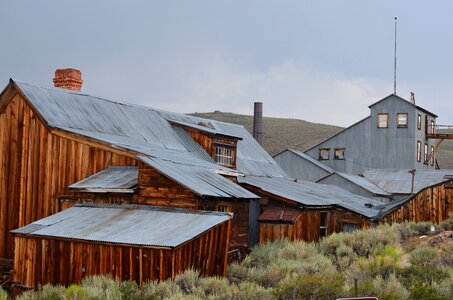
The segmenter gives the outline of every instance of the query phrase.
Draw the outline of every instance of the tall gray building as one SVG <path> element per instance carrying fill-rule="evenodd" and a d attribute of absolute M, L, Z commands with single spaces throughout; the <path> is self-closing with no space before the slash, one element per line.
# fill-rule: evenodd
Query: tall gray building
<path fill-rule="evenodd" d="M 287 150 L 277 154 L 274 158 L 286 172 L 294 177 L 313 181 L 313 174 L 310 170 L 314 168 L 313 159 L 336 171 L 351 174 L 361 174 L 367 169 L 435 169 L 437 164 L 434 149 L 438 140 L 431 138 L 434 134 L 437 115 L 434 114 L 412 102 L 392 94 L 369 106 L 371 115 L 354 124 L 335 135 L 312 147 L 303 153 L 307 156 L 301 155 L 295 156 Z M 320 175 L 326 169 L 320 169 Z M 289 160 L 289 155 L 295 157 Z"/>

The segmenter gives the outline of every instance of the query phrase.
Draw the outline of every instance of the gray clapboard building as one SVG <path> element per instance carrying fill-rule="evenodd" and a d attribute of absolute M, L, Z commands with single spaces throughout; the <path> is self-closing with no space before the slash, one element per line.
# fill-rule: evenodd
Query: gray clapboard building
<path fill-rule="evenodd" d="M 394 94 L 392 94 L 369 106 L 371 115 L 354 124 L 335 135 L 310 148 L 301 154 L 290 150 L 286 150 L 278 154 L 274 158 L 287 173 L 294 177 L 302 179 L 316 181 L 326 176 L 326 167 L 347 174 L 361 174 L 367 169 L 435 169 L 437 165 L 435 154 L 435 147 L 438 141 L 435 136 L 437 115 L 415 104 L 415 99 L 409 101 Z M 317 178 L 313 178 L 314 174 L 325 174 Z M 326 166 L 322 167 L 319 163 Z"/>

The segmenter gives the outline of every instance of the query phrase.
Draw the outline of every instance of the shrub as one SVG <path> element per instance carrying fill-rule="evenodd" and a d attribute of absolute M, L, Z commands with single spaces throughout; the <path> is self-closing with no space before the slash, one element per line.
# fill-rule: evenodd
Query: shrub
<path fill-rule="evenodd" d="M 84 287 L 74 284 L 65 289 L 64 298 L 70 300 L 82 300 L 89 299 L 87 290 Z"/>
<path fill-rule="evenodd" d="M 168 280 L 167 281 L 157 282 L 148 282 L 142 285 L 142 295 L 144 299 L 168 299 L 173 297 L 177 297 L 180 295 L 185 295 L 174 281 Z"/>
<path fill-rule="evenodd" d="M 141 291 L 138 285 L 135 281 L 122 281 L 120 287 L 120 291 L 122 296 L 121 300 L 138 300 L 142 299 Z"/>
<path fill-rule="evenodd" d="M 437 250 L 431 247 L 420 247 L 411 252 L 410 263 L 414 265 L 418 265 L 422 266 L 431 265 L 435 266 L 439 264 L 438 255 L 439 257 Z"/>
<path fill-rule="evenodd" d="M 215 277 L 203 277 L 205 278 L 200 278 L 199 282 L 200 286 L 199 290 L 202 292 L 201 296 L 215 296 L 216 299 L 228 299 L 227 295 L 230 287 L 228 282 L 225 278 Z"/>
<path fill-rule="evenodd" d="M 440 264 L 445 265 L 443 266 L 453 267 L 453 242 L 449 242 L 442 248 L 440 253 L 439 256 L 439 260 Z"/>
<path fill-rule="evenodd" d="M 434 300 L 446 300 L 451 299 L 442 295 L 437 291 L 435 287 L 423 282 L 419 281 L 415 281 L 413 285 L 410 290 L 410 298 L 413 299 Z"/>
<path fill-rule="evenodd" d="M 43 286 L 37 291 L 29 291 L 25 292 L 16 299 L 21 300 L 58 300 L 63 299 L 64 291 L 64 287 L 57 285 L 59 286 L 53 286 L 49 284 L 47 284 Z"/>
<path fill-rule="evenodd" d="M 94 275 L 96 276 L 87 277 L 82 280 L 82 285 L 87 291 L 88 295 L 90 299 L 97 299 L 120 300 L 122 296 L 120 288 L 120 282 L 114 280 L 111 276 L 101 275 Z"/>
<path fill-rule="evenodd" d="M 1 288 L 0 289 L 0 300 L 7 300 L 8 298 L 8 293 L 4 290 Z"/>
<path fill-rule="evenodd" d="M 434 228 L 434 224 L 430 222 L 418 222 L 420 223 L 415 223 L 411 224 L 412 229 L 418 234 L 421 235 L 425 235 L 431 233 L 431 230 L 433 226 Z"/>
<path fill-rule="evenodd" d="M 231 290 L 229 295 L 230 299 L 245 300 L 271 300 L 275 298 L 273 294 L 273 289 L 266 288 L 252 282 L 242 282 L 236 286 L 232 286 Z"/>
<path fill-rule="evenodd" d="M 199 279 L 200 275 L 198 271 L 190 270 L 188 270 L 183 273 L 176 276 L 175 281 L 175 283 L 179 286 L 181 290 L 187 294 L 194 292 L 197 288 L 199 284 Z"/>
<path fill-rule="evenodd" d="M 411 289 L 414 283 L 418 283 L 430 285 L 434 283 L 439 283 L 443 281 L 449 277 L 449 273 L 448 270 L 439 268 L 428 264 L 429 265 L 412 265 L 400 271 L 400 276 L 401 274 L 403 284 L 409 289 Z"/>
<path fill-rule="evenodd" d="M 278 299 L 332 299 L 344 295 L 344 278 L 338 273 L 336 273 L 331 276 L 326 276 L 323 274 L 307 274 L 303 276 L 298 276 L 290 277 L 282 281 L 278 286 L 275 293 Z"/>
<path fill-rule="evenodd" d="M 358 278 L 362 280 L 372 279 L 377 276 L 380 276 L 386 279 L 392 274 L 400 270 L 404 267 L 403 257 L 403 253 L 401 250 L 391 246 L 387 246 L 380 251 L 376 251 L 370 258 L 365 258 L 363 257 L 358 259 L 353 266 L 353 270 Z"/>
<path fill-rule="evenodd" d="M 373 295 L 378 297 L 381 300 L 399 300 L 408 299 L 410 294 L 408 291 L 398 279 L 395 274 L 391 274 L 388 279 L 385 279 L 381 276 L 377 276 L 372 282 L 373 291 Z"/>

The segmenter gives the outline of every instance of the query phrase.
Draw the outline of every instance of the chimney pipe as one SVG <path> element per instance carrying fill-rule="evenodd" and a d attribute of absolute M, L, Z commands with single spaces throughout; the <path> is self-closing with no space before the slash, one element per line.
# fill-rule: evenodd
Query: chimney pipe
<path fill-rule="evenodd" d="M 81 71 L 80 71 L 76 69 L 68 68 L 66 69 L 57 69 L 55 72 L 55 76 L 53 80 L 54 84 L 54 86 L 58 88 L 62 88 L 76 91 L 80 91 L 82 86 L 83 81 L 82 78 Z"/>
<path fill-rule="evenodd" d="M 253 129 L 253 136 L 257 142 L 261 145 L 262 145 L 263 134 L 262 125 L 263 120 L 262 117 L 262 113 L 263 111 L 262 106 L 263 106 L 262 102 L 255 102 L 254 105 Z"/>

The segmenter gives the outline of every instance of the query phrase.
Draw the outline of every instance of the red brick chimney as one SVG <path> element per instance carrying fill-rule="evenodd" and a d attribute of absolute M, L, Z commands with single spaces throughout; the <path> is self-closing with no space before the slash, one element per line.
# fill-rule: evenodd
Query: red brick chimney
<path fill-rule="evenodd" d="M 68 68 L 66 69 L 57 69 L 55 72 L 55 78 L 53 79 L 54 85 L 55 87 L 67 89 L 76 91 L 80 91 L 82 86 L 83 81 L 82 78 L 81 73 L 80 71 L 75 69 Z"/>

